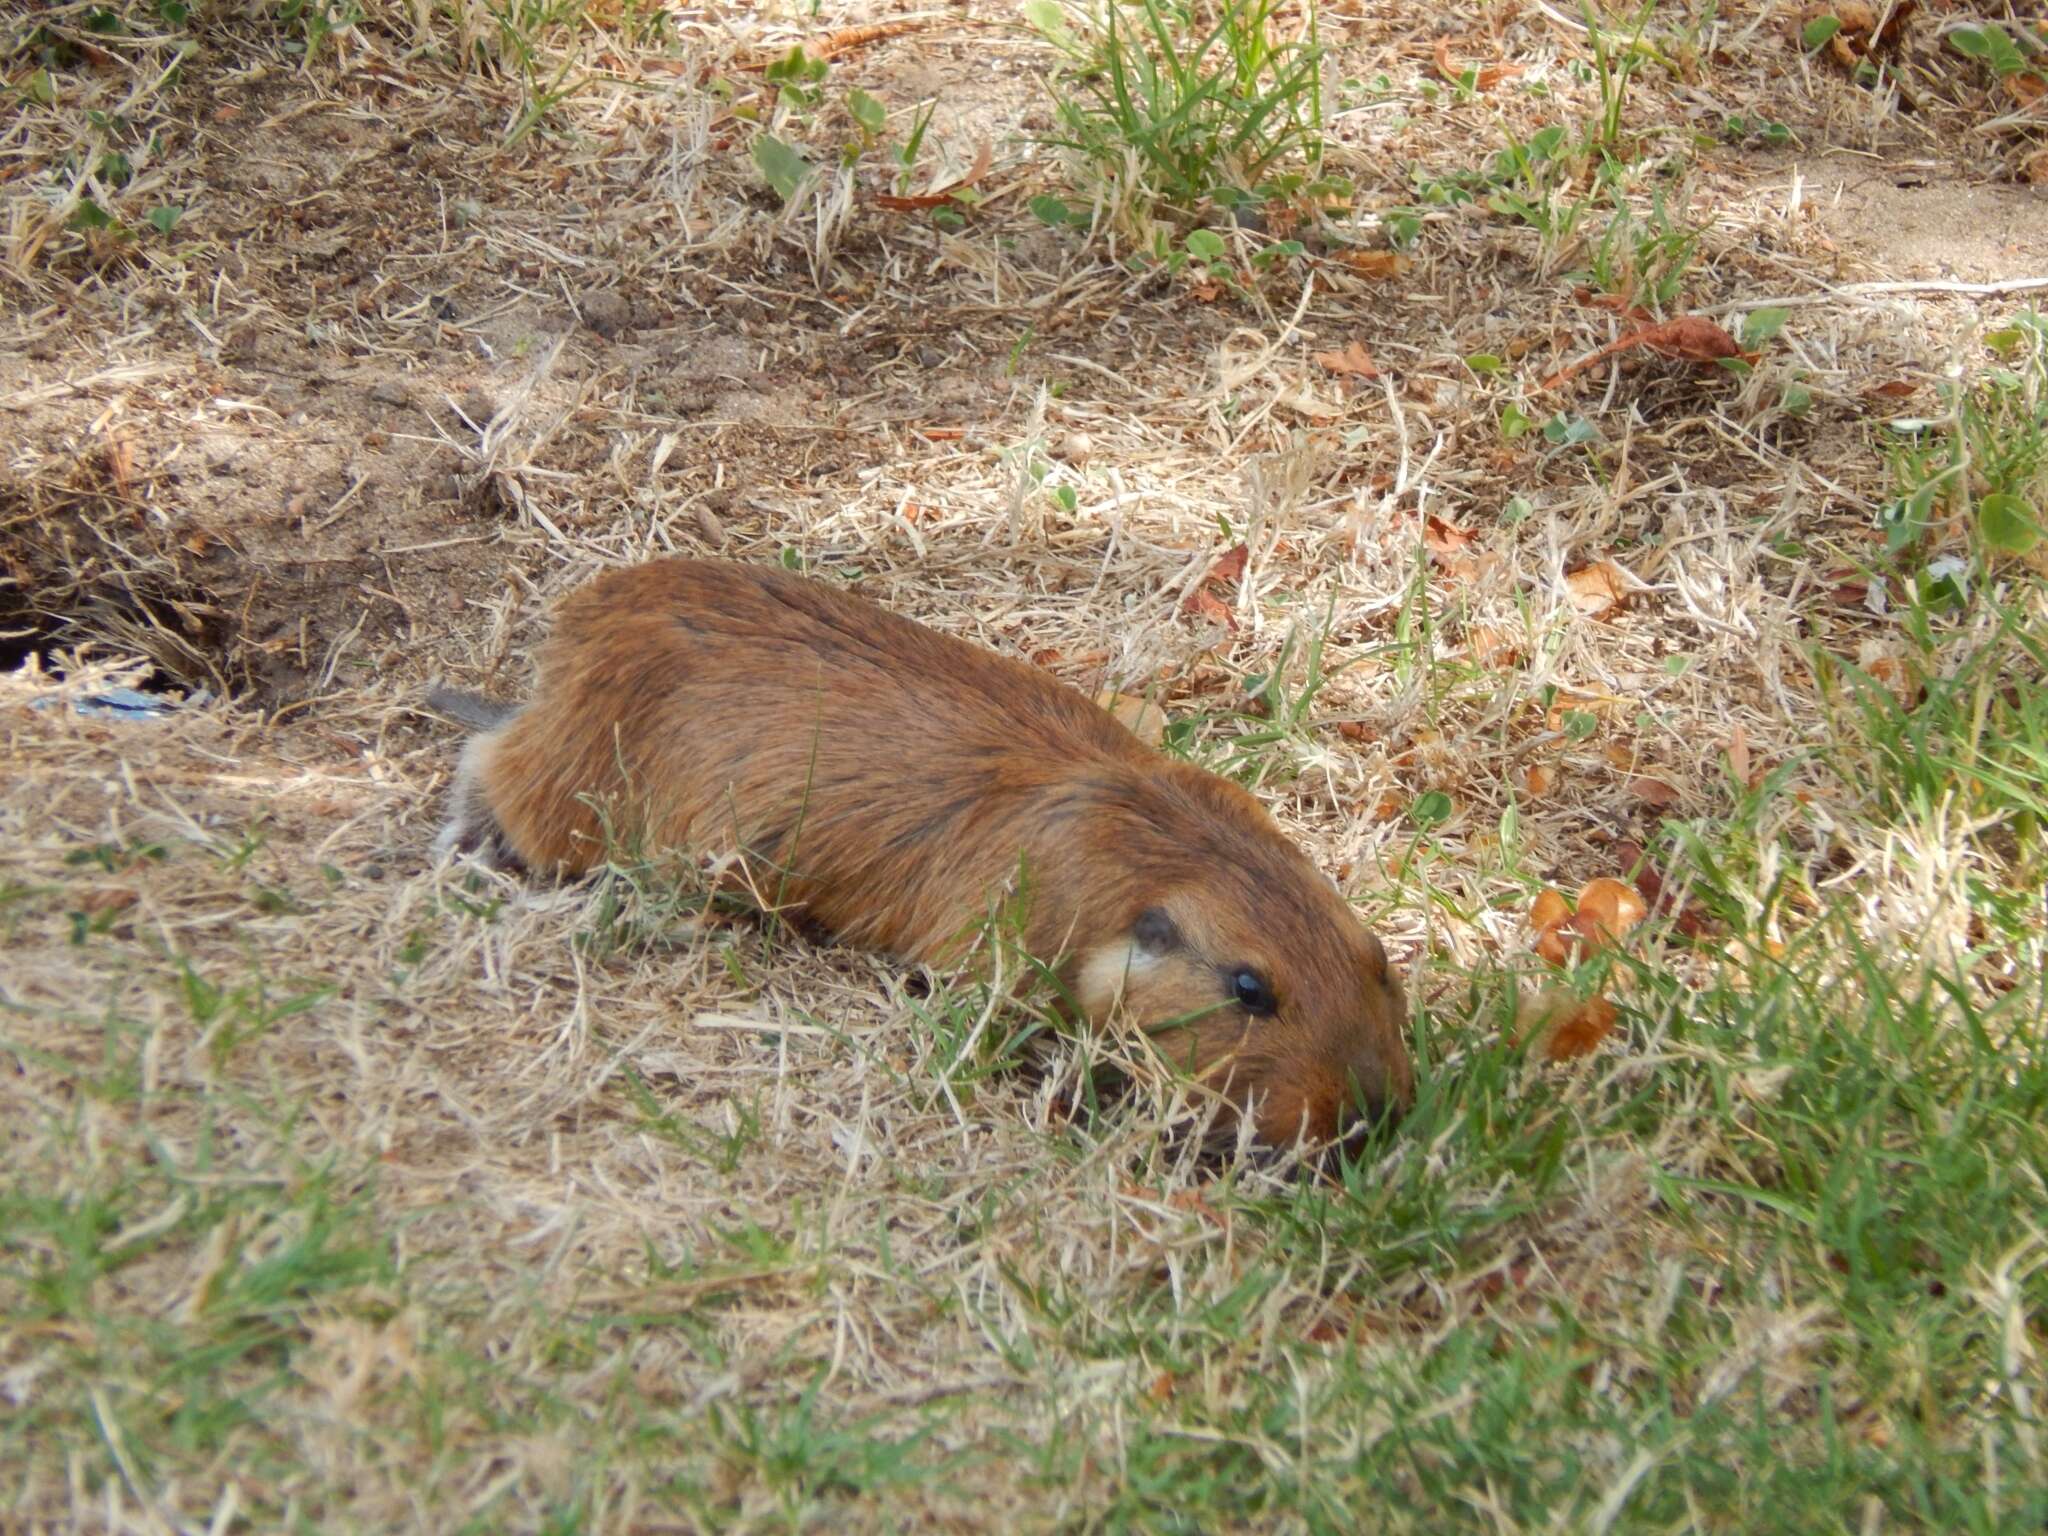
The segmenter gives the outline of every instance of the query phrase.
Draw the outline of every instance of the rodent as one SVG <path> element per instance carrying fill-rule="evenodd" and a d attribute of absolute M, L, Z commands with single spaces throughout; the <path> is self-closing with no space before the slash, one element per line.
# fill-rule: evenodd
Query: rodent
<path fill-rule="evenodd" d="M 925 627 L 848 591 L 771 567 L 670 558 L 603 573 L 564 599 L 537 657 L 537 688 L 523 707 L 440 690 L 429 701 L 480 731 L 465 747 L 441 844 L 535 872 L 575 877 L 605 859 L 606 830 L 645 849 L 741 850 L 755 883 L 843 941 L 934 964 L 955 958 L 1021 865 L 1026 896 L 1020 928 L 1026 951 L 1056 971 L 1072 1004 L 1096 1023 L 1124 1017 L 1253 1120 L 1263 1142 L 1330 1141 L 1363 1115 L 1406 1107 L 1413 1094 L 1402 987 L 1383 950 L 1336 889 L 1242 787 L 1148 748 L 1099 706 L 1030 665 Z"/>

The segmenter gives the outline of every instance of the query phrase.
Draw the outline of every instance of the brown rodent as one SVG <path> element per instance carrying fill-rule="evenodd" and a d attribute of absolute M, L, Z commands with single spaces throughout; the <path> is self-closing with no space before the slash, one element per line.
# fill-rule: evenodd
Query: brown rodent
<path fill-rule="evenodd" d="M 846 941 L 922 962 L 951 959 L 1022 865 L 1022 940 L 1091 1020 L 1127 1019 L 1254 1120 L 1263 1141 L 1330 1140 L 1363 1111 L 1405 1106 L 1413 1095 L 1402 990 L 1381 946 L 1335 889 L 1241 787 L 1149 749 L 1094 703 L 1029 666 L 926 628 L 846 591 L 771 568 L 675 559 L 605 572 L 564 600 L 539 655 L 535 697 L 516 711 L 465 695 L 436 694 L 435 703 L 483 730 L 465 749 L 444 844 L 540 872 L 576 875 L 605 859 L 606 833 L 647 849 L 743 849 L 762 889 Z"/>

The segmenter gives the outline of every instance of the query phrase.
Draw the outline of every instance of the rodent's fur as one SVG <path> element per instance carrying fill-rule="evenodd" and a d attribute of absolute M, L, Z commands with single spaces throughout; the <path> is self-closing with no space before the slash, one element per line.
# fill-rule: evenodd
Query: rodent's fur
<path fill-rule="evenodd" d="M 847 591 L 766 567 L 673 559 L 607 572 L 567 597 L 539 654 L 534 699 L 513 711 L 466 694 L 439 694 L 439 708 L 485 727 L 466 747 L 443 844 L 544 873 L 578 875 L 605 858 L 606 832 L 649 849 L 743 850 L 763 889 L 846 941 L 924 962 L 951 959 L 1021 866 L 1026 876 L 1022 939 L 1091 1019 L 1128 1018 L 1255 1120 L 1263 1141 L 1329 1140 L 1363 1109 L 1405 1105 L 1413 1094 L 1401 987 L 1380 946 L 1329 882 L 1241 787 L 1148 749 L 1100 707 L 1032 667 L 914 623 Z M 1275 1007 L 1257 1014 L 1239 1005 L 1241 970 L 1267 982 Z"/>

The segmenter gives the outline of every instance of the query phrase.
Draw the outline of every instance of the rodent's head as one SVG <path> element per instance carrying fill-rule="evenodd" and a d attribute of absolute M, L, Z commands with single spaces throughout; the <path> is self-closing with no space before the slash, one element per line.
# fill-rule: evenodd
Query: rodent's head
<path fill-rule="evenodd" d="M 1335 1139 L 1360 1117 L 1404 1110 L 1412 1101 L 1415 1082 L 1404 1036 L 1404 992 L 1378 939 L 1366 929 L 1337 890 L 1238 787 L 1176 764 L 1174 801 L 1201 814 L 1193 823 L 1154 807 L 1124 822 L 1128 873 L 1115 911 L 1097 909 L 1109 936 L 1080 946 L 1070 973 L 1075 1000 L 1092 1020 L 1120 1012 L 1149 1034 L 1169 1057 L 1252 1114 L 1261 1140 L 1276 1145 Z"/>

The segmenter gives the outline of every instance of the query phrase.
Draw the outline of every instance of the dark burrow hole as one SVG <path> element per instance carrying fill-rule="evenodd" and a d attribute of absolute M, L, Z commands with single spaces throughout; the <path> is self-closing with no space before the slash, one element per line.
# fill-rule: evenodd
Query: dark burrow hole
<path fill-rule="evenodd" d="M 88 483 L 62 488 L 38 483 L 0 486 L 0 671 L 13 671 L 34 660 L 48 673 L 61 676 L 75 659 L 146 661 L 148 669 L 125 685 L 153 694 L 187 693 L 205 687 L 224 694 L 243 681 L 232 658 L 233 624 L 228 611 L 184 572 L 189 560 L 165 531 L 144 523 L 133 508 Z"/>

